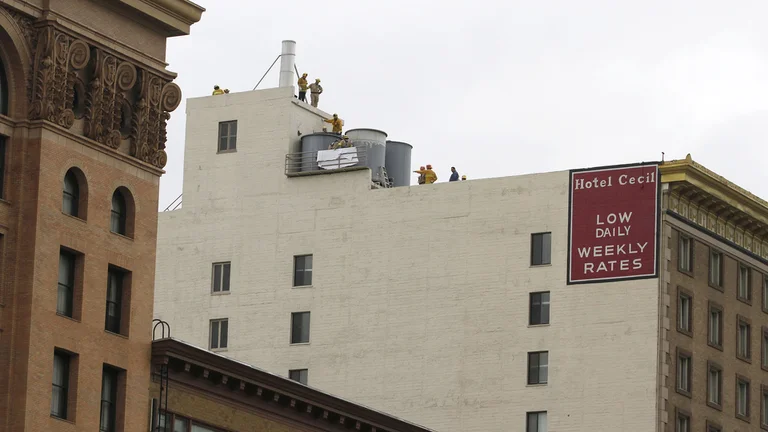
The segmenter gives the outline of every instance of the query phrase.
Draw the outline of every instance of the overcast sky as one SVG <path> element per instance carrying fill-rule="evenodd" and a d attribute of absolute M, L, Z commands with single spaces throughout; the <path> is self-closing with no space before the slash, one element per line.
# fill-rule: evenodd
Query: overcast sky
<path fill-rule="evenodd" d="M 186 97 L 209 95 L 215 83 L 236 92 L 250 91 L 279 53 L 281 39 L 296 40 L 298 69 L 321 79 L 325 90 L 319 107 L 345 118 L 345 128 L 367 127 L 385 130 L 391 139 L 413 144 L 413 166 L 432 163 L 442 181 L 447 181 L 451 165 L 472 179 L 652 160 L 684 158 L 688 152 L 697 161 L 764 198 L 768 197 L 766 169 L 768 154 L 768 25 L 768 2 L 707 0 L 558 0 L 471 0 L 308 1 L 194 0 L 208 10 L 189 36 L 169 40 L 167 61 Z M 167 174 L 161 179 L 161 209 L 182 192 L 185 104 L 172 113 L 169 129 Z M 278 86 L 278 63 L 259 88 Z"/>

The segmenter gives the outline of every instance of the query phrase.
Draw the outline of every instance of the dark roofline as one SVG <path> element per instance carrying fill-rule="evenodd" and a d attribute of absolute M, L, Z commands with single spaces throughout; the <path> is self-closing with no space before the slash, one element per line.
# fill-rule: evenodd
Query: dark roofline
<path fill-rule="evenodd" d="M 431 430 L 367 407 L 362 405 L 353 403 L 343 399 L 310 387 L 290 379 L 276 375 L 247 364 L 195 346 L 173 338 L 166 338 L 153 341 L 152 346 L 152 354 L 153 360 L 160 358 L 174 358 L 267 389 L 322 409 L 335 412 L 348 418 L 367 423 L 380 429 L 395 432 L 436 432 Z"/>

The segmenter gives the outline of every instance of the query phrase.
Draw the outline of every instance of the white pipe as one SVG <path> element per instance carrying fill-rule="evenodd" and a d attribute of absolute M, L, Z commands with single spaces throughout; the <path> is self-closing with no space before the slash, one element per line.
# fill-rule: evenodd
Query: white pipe
<path fill-rule="evenodd" d="M 295 85 L 294 69 L 296 50 L 296 42 L 291 40 L 283 40 L 282 44 L 281 61 L 280 70 L 279 87 L 291 87 Z"/>

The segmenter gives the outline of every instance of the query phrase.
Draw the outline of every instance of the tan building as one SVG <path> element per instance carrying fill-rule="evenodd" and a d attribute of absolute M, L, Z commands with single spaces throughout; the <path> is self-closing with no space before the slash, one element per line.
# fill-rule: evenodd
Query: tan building
<path fill-rule="evenodd" d="M 181 91 L 173 81 L 175 74 L 164 69 L 166 37 L 188 34 L 191 25 L 200 19 L 203 9 L 185 0 L 1 0 L 0 9 L 0 273 L 0 432 L 79 431 L 146 431 L 149 416 L 148 385 L 150 381 L 151 329 L 159 179 L 165 162 L 166 121 L 181 99 Z"/>
<path fill-rule="evenodd" d="M 665 432 L 705 431 L 710 432 L 768 430 L 768 290 L 768 203 L 694 162 L 689 157 L 685 160 L 668 162 L 660 167 L 663 182 L 668 184 L 664 196 L 666 214 L 662 241 L 668 245 L 669 253 L 663 257 L 661 362 L 668 395 L 664 404 L 668 420 Z"/>
<path fill-rule="evenodd" d="M 154 378 L 151 392 L 153 400 L 153 430 L 173 432 L 223 432 L 227 431 L 312 432 L 353 431 L 372 432 L 429 432 L 427 429 L 357 404 L 336 397 L 296 382 L 171 338 L 156 340 L 152 347 Z M 365 387 L 364 381 L 357 383 Z"/>

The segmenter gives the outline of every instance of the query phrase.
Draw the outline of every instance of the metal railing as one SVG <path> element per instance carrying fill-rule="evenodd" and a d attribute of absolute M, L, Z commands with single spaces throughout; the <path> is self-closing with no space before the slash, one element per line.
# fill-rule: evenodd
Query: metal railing
<path fill-rule="evenodd" d="M 336 160 L 327 160 L 322 162 L 322 168 L 318 165 L 317 156 L 318 152 L 314 151 L 294 153 L 287 154 L 285 160 L 285 175 L 310 174 L 319 174 L 325 172 L 330 172 L 342 169 L 366 167 L 367 159 L 366 147 L 357 147 L 356 162 L 350 165 L 350 161 L 342 155 Z"/>

